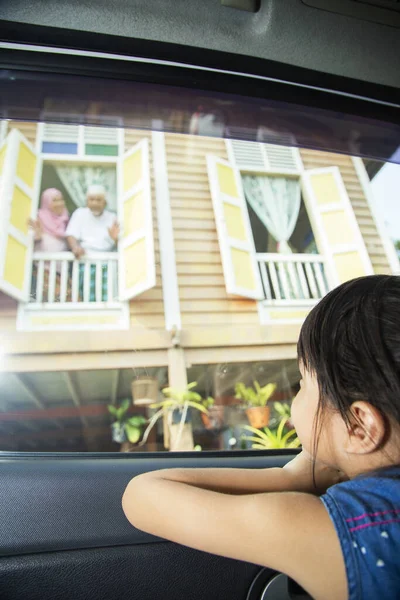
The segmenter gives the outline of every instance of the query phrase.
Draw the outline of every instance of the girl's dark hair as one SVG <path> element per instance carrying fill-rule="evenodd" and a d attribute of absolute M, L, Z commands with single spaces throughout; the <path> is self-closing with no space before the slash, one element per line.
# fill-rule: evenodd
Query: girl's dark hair
<path fill-rule="evenodd" d="M 318 382 L 320 398 L 314 427 L 319 422 L 323 409 L 328 406 L 339 412 L 346 423 L 350 423 L 350 405 L 357 400 L 365 400 L 375 407 L 387 422 L 390 419 L 400 424 L 400 276 L 374 275 L 354 279 L 339 286 L 326 295 L 310 312 L 302 327 L 297 348 L 299 361 L 306 370 L 315 374 Z M 319 432 L 314 437 L 314 457 L 316 453 Z"/>

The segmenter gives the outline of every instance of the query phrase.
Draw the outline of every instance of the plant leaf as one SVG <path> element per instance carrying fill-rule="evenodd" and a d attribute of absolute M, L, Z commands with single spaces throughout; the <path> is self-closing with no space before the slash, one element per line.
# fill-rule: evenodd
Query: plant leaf
<path fill-rule="evenodd" d="M 294 435 L 296 435 L 296 431 L 295 430 L 291 430 L 282 437 L 282 441 L 285 442 L 286 442 Z"/>
<path fill-rule="evenodd" d="M 282 439 L 282 435 L 284 427 L 288 419 L 287 418 L 283 418 L 280 422 L 277 431 L 277 437 L 280 441 Z"/>
<path fill-rule="evenodd" d="M 187 390 L 190 390 L 196 387 L 199 384 L 196 382 L 192 382 L 187 385 Z"/>
<path fill-rule="evenodd" d="M 258 436 L 259 440 L 263 440 L 267 441 L 270 439 L 267 432 L 271 433 L 269 429 L 265 428 L 264 430 L 260 430 L 250 426 L 245 425 L 243 428 L 251 432 L 257 436 Z"/>
<path fill-rule="evenodd" d="M 128 424 L 136 427 L 140 427 L 146 423 L 147 421 L 148 420 L 144 417 L 140 415 L 136 416 L 134 416 L 127 420 L 126 424 Z"/>
<path fill-rule="evenodd" d="M 125 411 L 123 412 L 125 412 L 129 409 L 130 403 L 130 399 L 124 399 L 120 405 L 120 409 Z"/>
<path fill-rule="evenodd" d="M 208 414 L 208 410 L 202 405 L 198 403 L 188 401 L 187 404 L 193 408 L 194 408 L 205 414 Z"/>
<path fill-rule="evenodd" d="M 137 442 L 140 438 L 141 432 L 140 428 L 137 427 L 126 422 L 125 426 L 126 434 L 129 441 L 133 444 L 137 443 Z"/>

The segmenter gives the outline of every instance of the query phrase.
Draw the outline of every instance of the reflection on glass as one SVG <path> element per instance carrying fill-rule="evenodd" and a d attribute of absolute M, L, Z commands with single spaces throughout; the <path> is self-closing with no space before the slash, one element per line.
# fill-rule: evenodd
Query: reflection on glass
<path fill-rule="evenodd" d="M 301 325 L 311 308 L 331 289 L 347 279 L 371 273 L 399 272 L 396 203 L 398 165 L 377 166 L 372 186 L 361 158 L 270 143 L 222 139 L 222 113 L 215 111 L 208 118 L 203 105 L 198 105 L 189 135 L 162 132 L 163 120 L 154 121 L 153 131 L 136 128 L 106 127 L 13 121 L 0 122 L 0 208 L 2 219 L 0 254 L 0 451 L 110 452 L 188 451 L 296 448 L 298 442 L 290 420 L 290 404 L 299 387 L 295 347 Z"/>

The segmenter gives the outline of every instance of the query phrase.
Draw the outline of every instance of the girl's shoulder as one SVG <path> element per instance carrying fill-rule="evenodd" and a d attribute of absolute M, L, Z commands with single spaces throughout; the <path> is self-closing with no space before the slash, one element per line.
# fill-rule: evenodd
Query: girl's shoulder
<path fill-rule="evenodd" d="M 340 542 L 345 563 L 349 588 L 349 600 L 360 598 L 367 600 L 378 597 L 382 600 L 396 597 L 396 592 L 400 587 L 400 465 L 364 474 L 352 480 L 332 486 L 321 498 L 335 526 Z"/>
<path fill-rule="evenodd" d="M 351 522 L 353 517 L 358 521 L 365 520 L 360 518 L 361 514 L 365 515 L 365 519 L 371 513 L 376 512 L 381 509 L 390 511 L 393 515 L 397 515 L 400 522 L 400 465 L 396 465 L 360 475 L 354 479 L 337 484 L 329 488 L 326 493 L 321 499 L 325 505 L 332 503 L 336 505 L 342 516 L 346 518 L 346 522 Z"/>

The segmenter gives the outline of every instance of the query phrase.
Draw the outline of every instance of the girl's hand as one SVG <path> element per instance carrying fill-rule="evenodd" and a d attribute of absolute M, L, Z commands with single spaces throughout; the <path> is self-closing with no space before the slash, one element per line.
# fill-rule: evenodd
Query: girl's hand
<path fill-rule="evenodd" d="M 325 493 L 328 488 L 333 485 L 348 479 L 343 472 L 335 468 L 314 460 L 307 451 L 303 449 L 293 460 L 286 464 L 283 468 L 290 473 L 296 483 L 296 489 L 317 495 Z M 315 484 L 314 486 L 313 471 L 315 478 Z"/>

